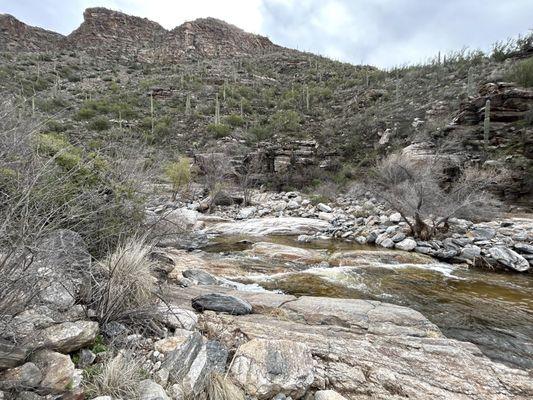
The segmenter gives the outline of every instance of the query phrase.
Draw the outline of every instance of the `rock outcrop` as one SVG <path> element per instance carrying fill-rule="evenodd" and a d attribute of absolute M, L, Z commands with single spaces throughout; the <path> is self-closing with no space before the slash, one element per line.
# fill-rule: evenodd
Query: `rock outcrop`
<path fill-rule="evenodd" d="M 163 27 L 156 23 L 147 19 L 128 15 L 123 13 L 102 8 L 89 8 L 84 11 L 84 22 L 68 36 L 61 46 L 69 48 L 78 48 L 94 54 L 116 58 L 132 58 L 141 61 L 150 61 L 154 59 L 154 54 L 156 49 L 162 41 L 167 32 Z"/>
<path fill-rule="evenodd" d="M 30 26 L 22 22 L 9 14 L 0 14 L 0 51 L 46 51 L 56 49 L 64 35 L 37 27 Z"/>
<path fill-rule="evenodd" d="M 235 26 L 214 18 L 203 18 L 185 23 L 168 32 L 159 50 L 159 59 L 169 61 L 178 61 L 188 58 L 239 57 L 273 51 L 280 47 L 273 44 L 268 38 L 246 32 Z"/>

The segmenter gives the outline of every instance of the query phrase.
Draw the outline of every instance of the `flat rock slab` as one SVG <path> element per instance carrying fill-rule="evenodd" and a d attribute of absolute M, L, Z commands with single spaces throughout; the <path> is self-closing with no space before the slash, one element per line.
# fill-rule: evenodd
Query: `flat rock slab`
<path fill-rule="evenodd" d="M 252 305 L 246 301 L 234 296 L 216 293 L 211 293 L 209 294 L 199 296 L 192 299 L 192 306 L 195 310 L 200 311 L 209 310 L 219 312 L 224 312 L 233 315 L 241 315 L 250 314 L 252 311 Z"/>
<path fill-rule="evenodd" d="M 204 232 L 208 234 L 225 235 L 247 235 L 256 236 L 279 235 L 307 235 L 316 233 L 327 229 L 331 227 L 329 222 L 317 219 L 296 217 L 269 217 L 265 218 L 259 218 L 227 223 L 216 224 L 207 228 Z"/>

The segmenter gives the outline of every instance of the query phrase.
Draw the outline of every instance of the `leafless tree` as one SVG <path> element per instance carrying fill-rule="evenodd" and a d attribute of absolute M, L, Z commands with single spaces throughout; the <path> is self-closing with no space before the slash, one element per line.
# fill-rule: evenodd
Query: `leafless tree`
<path fill-rule="evenodd" d="M 209 194 L 208 209 L 211 209 L 213 205 L 217 202 L 231 179 L 235 177 L 235 172 L 230 160 L 229 154 L 221 153 L 212 151 L 208 153 L 196 155 L 195 160 L 200 171 L 200 178 Z"/>
<path fill-rule="evenodd" d="M 394 153 L 380 161 L 368 176 L 367 181 L 368 186 L 375 196 L 383 200 L 393 209 L 400 213 L 403 219 L 410 227 L 414 236 L 426 240 L 434 236 L 439 229 L 446 226 L 450 217 L 475 218 L 482 218 L 495 211 L 494 205 L 496 201 L 488 190 L 491 186 L 500 182 L 507 176 L 506 172 L 472 166 L 459 168 L 459 172 L 450 183 L 445 171 L 445 158 L 437 154 L 433 157 L 416 158 L 402 153 Z"/>

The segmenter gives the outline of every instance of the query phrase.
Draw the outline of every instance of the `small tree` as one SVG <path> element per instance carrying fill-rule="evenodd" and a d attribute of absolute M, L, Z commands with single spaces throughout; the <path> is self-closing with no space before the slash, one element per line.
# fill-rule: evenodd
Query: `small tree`
<path fill-rule="evenodd" d="M 191 173 L 190 160 L 187 158 L 182 158 L 177 161 L 169 164 L 165 167 L 165 175 L 170 181 L 172 185 L 172 201 L 176 200 L 177 195 L 180 190 L 185 187 L 190 183 L 191 177 Z"/>
<path fill-rule="evenodd" d="M 447 183 L 447 176 L 444 170 L 446 164 L 438 155 L 421 159 L 414 159 L 402 153 L 398 153 L 390 155 L 378 163 L 368 176 L 368 186 L 375 195 L 384 201 L 393 209 L 400 213 L 403 219 L 409 226 L 414 236 L 423 240 L 427 240 L 436 234 L 439 228 L 446 226 L 450 217 L 475 218 L 488 217 L 490 213 L 494 212 L 494 200 L 488 191 L 489 187 L 505 179 L 505 172 L 475 167 L 460 168 L 459 172 L 451 183 Z"/>

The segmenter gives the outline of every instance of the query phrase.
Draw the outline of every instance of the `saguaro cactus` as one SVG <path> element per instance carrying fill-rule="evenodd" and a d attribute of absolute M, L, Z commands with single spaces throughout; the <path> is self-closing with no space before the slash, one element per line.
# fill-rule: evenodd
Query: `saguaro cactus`
<path fill-rule="evenodd" d="M 484 128 L 484 143 L 485 151 L 487 151 L 489 142 L 490 128 L 490 103 L 491 105 L 490 99 L 487 99 L 485 106 Z"/>
<path fill-rule="evenodd" d="M 473 68 L 471 66 L 468 70 L 467 85 L 467 92 L 468 96 L 473 96 L 474 92 L 473 72 Z"/>
<path fill-rule="evenodd" d="M 186 115 L 190 115 L 191 111 L 191 103 L 190 94 L 187 94 L 185 106 L 185 113 Z"/>
<path fill-rule="evenodd" d="M 153 136 L 154 132 L 154 106 L 153 93 L 150 93 L 150 106 L 151 124 L 151 133 Z"/>
<path fill-rule="evenodd" d="M 218 96 L 218 92 L 215 97 L 215 123 L 216 125 L 220 124 L 220 106 Z"/>

